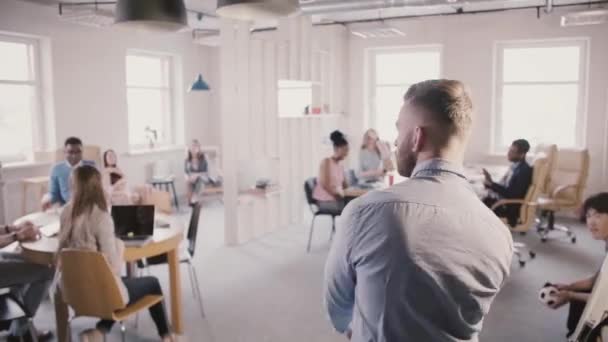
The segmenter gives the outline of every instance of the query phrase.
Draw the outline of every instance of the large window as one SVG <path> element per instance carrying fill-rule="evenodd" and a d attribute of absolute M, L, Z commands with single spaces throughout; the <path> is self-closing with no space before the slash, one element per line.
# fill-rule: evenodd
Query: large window
<path fill-rule="evenodd" d="M 168 145 L 174 143 L 173 115 L 174 109 L 173 102 L 172 75 L 172 56 L 138 52 L 128 53 L 126 60 L 127 90 L 128 112 L 129 142 L 132 149 L 141 149 L 153 145 Z"/>
<path fill-rule="evenodd" d="M 40 130 L 36 125 L 41 125 L 43 121 L 40 108 L 40 99 L 38 69 L 38 45 L 36 40 L 0 34 L 0 162 L 16 162 L 28 160 L 32 157 L 37 138 L 41 135 L 34 133 Z"/>
<path fill-rule="evenodd" d="M 392 143 L 397 135 L 395 125 L 403 100 L 404 94 L 411 85 L 424 80 L 439 78 L 441 73 L 441 50 L 439 46 L 426 46 L 424 47 L 413 47 L 370 50 L 369 59 L 369 68 L 371 72 L 370 107 L 369 125 L 377 130 L 381 138 Z"/>
<path fill-rule="evenodd" d="M 514 139 L 525 138 L 534 146 L 539 143 L 554 143 L 561 147 L 573 147 L 581 145 L 584 141 L 583 130 L 585 80 L 586 40 L 561 40 L 556 41 L 505 43 L 497 43 L 497 80 L 494 134 L 494 152 L 504 151 Z"/>

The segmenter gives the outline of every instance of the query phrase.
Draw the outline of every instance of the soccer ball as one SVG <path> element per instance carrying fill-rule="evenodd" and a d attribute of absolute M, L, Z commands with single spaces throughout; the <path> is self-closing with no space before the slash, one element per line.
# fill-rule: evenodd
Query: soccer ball
<path fill-rule="evenodd" d="M 548 306 L 552 306 L 556 301 L 558 292 L 559 292 L 557 288 L 550 284 L 546 284 L 539 292 L 539 300 L 544 304 Z"/>

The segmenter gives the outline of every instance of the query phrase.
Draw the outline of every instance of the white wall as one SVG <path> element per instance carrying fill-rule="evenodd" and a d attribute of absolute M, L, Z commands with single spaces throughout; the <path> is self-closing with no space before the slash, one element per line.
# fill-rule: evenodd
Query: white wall
<path fill-rule="evenodd" d="M 563 9 L 558 9 L 551 15 L 543 15 L 538 21 L 535 10 L 518 11 L 489 14 L 468 15 L 389 21 L 391 25 L 398 27 L 406 33 L 406 37 L 392 39 L 362 39 L 351 36 L 350 55 L 350 131 L 355 132 L 363 132 L 367 109 L 364 104 L 365 92 L 365 72 L 364 57 L 366 48 L 385 46 L 397 46 L 439 44 L 443 46 L 443 77 L 462 80 L 471 88 L 476 113 L 472 138 L 467 154 L 467 160 L 474 162 L 504 162 L 505 156 L 490 156 L 492 133 L 491 127 L 493 107 L 493 50 L 495 41 L 508 40 L 548 39 L 570 37 L 590 37 L 589 76 L 586 130 L 586 142 L 591 154 L 591 167 L 589 188 L 596 192 L 602 188 L 608 191 L 608 184 L 606 164 L 608 157 L 606 142 L 608 114 L 606 110 L 608 82 L 608 24 L 573 28 L 561 28 L 559 22 Z M 395 108 L 395 119 L 400 108 Z"/>
<path fill-rule="evenodd" d="M 139 49 L 173 54 L 181 60 L 182 72 L 176 76 L 181 90 L 186 90 L 200 71 L 213 90 L 205 93 L 187 93 L 183 91 L 178 96 L 183 98 L 183 111 L 184 123 L 182 140 L 199 139 L 206 145 L 219 145 L 219 118 L 216 100 L 218 85 L 218 71 L 212 66 L 217 64 L 217 50 L 192 44 L 190 33 L 158 35 L 111 27 L 99 29 L 59 21 L 56 7 L 50 7 L 14 0 L 1 0 L 0 5 L 0 31 L 5 31 L 38 36 L 49 42 L 50 72 L 52 76 L 49 83 L 54 94 L 51 103 L 55 118 L 52 127 L 47 128 L 52 137 L 49 149 L 60 147 L 67 136 L 75 135 L 81 137 L 85 143 L 114 149 L 120 154 L 119 161 L 132 184 L 142 184 L 146 178 L 145 170 L 147 165 L 158 159 L 170 160 L 178 180 L 178 193 L 183 191 L 182 170 L 184 149 L 140 155 L 128 155 L 128 132 L 125 78 L 125 56 L 128 49 Z M 3 173 L 7 183 L 6 194 L 8 220 L 20 214 L 21 192 L 17 181 L 24 176 L 43 175 L 47 173 L 49 164 L 32 168 L 4 168 Z"/>

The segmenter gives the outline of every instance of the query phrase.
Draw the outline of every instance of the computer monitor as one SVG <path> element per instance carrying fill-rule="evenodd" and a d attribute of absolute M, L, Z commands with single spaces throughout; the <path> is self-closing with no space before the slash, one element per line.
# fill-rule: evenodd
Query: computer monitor
<path fill-rule="evenodd" d="M 154 219 L 155 209 L 153 205 L 122 205 L 118 206 L 112 206 L 111 213 L 114 223 L 116 236 L 123 240 L 136 239 L 145 239 L 149 238 L 153 235 L 154 227 Z"/>

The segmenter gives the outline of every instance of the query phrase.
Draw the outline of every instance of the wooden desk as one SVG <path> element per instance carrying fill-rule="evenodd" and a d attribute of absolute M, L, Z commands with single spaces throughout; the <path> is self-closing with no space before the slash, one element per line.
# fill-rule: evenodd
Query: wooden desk
<path fill-rule="evenodd" d="M 141 247 L 125 247 L 124 262 L 133 262 L 141 259 L 166 253 L 168 257 L 170 288 L 171 317 L 174 333 L 180 335 L 184 334 L 181 294 L 181 282 L 179 262 L 179 246 L 183 238 L 184 226 L 178 219 L 170 216 L 157 214 L 157 218 L 170 223 L 170 228 L 156 228 L 151 242 Z M 21 244 L 22 255 L 32 262 L 49 265 L 54 263 L 55 255 L 58 249 L 58 239 L 54 237 L 50 238 L 43 236 L 39 241 Z M 55 299 L 56 324 L 58 341 L 66 341 L 67 331 L 68 309 L 60 294 Z M 18 219 L 35 221 L 36 216 L 42 213 L 34 213 Z"/>

